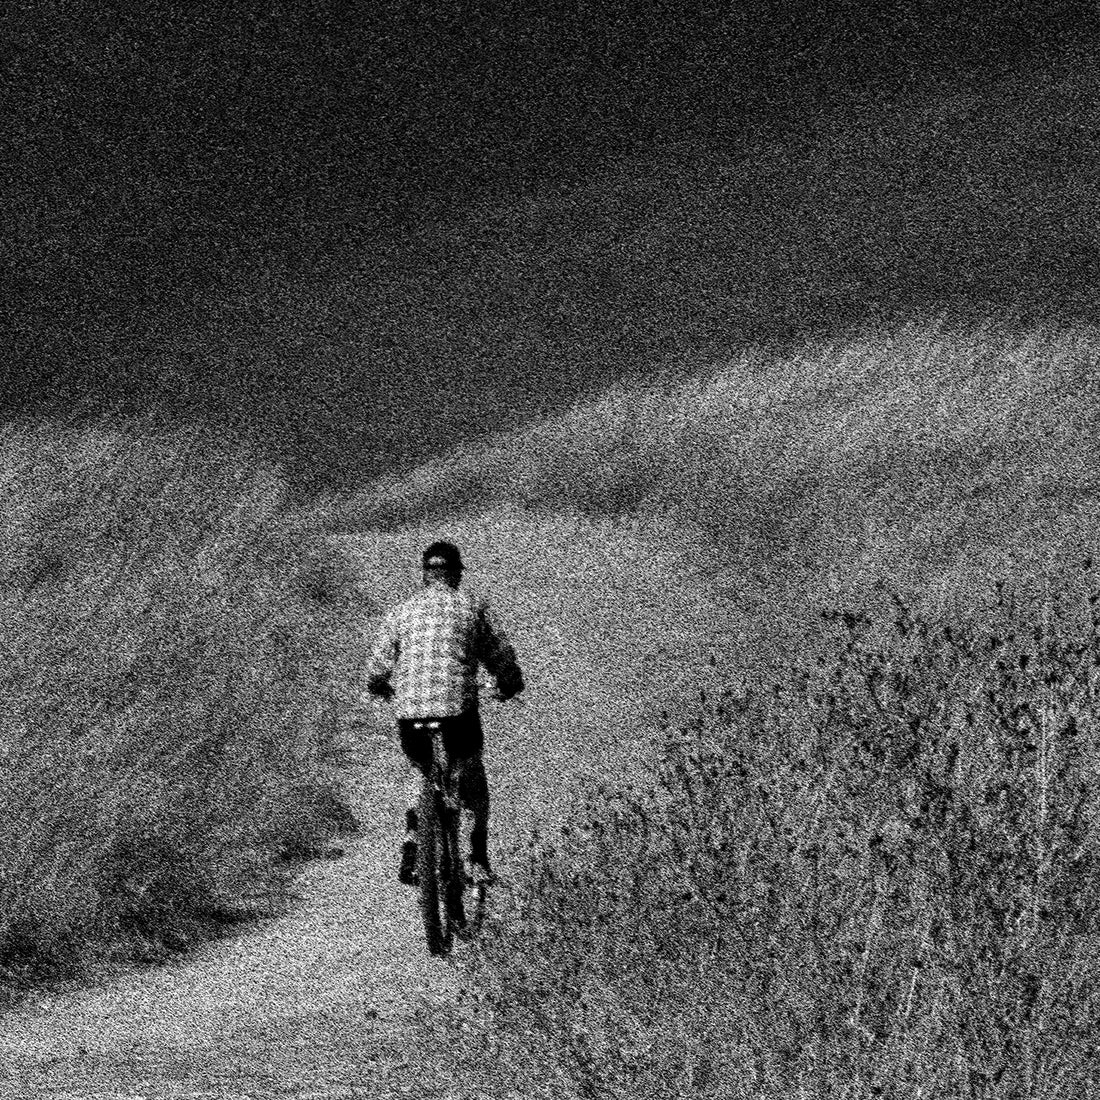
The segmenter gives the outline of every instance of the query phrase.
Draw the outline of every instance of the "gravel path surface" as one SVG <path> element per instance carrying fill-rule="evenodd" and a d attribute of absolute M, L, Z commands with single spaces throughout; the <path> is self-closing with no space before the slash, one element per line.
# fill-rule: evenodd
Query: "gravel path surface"
<path fill-rule="evenodd" d="M 342 858 L 310 864 L 297 882 L 301 899 L 286 916 L 266 921 L 233 938 L 215 942 L 163 966 L 119 973 L 104 985 L 84 990 L 39 995 L 2 1022 L 0 1056 L 8 1080 L 0 1080 L 0 1095 L 36 1097 L 184 1097 L 339 1096 L 367 1079 L 401 1072 L 398 1036 L 407 1016 L 426 998 L 447 996 L 454 983 L 454 968 L 428 957 L 422 948 L 414 894 L 397 884 L 393 872 L 396 823 L 400 816 L 401 789 L 384 760 L 362 770 L 354 794 L 364 825 L 363 835 L 347 843 Z"/>

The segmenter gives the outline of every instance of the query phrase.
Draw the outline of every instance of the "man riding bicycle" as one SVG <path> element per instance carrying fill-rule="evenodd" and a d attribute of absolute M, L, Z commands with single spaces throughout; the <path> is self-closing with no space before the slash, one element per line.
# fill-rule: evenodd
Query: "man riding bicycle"
<path fill-rule="evenodd" d="M 431 767 L 431 735 L 416 726 L 416 720 L 433 719 L 441 721 L 443 746 L 453 766 L 460 800 L 473 814 L 467 871 L 473 883 L 485 884 L 493 879 L 488 853 L 489 792 L 482 759 L 483 736 L 478 705 L 477 667 L 484 666 L 495 680 L 499 699 L 506 700 L 523 691 L 524 681 L 512 645 L 496 621 L 486 600 L 459 590 L 463 566 L 458 547 L 439 540 L 423 550 L 423 587 L 384 617 L 367 671 L 367 691 L 384 699 L 394 698 L 402 749 L 411 763 L 422 772 Z M 415 885 L 417 817 L 416 801 L 411 802 L 406 813 L 406 836 L 402 846 L 399 880 L 408 885 Z"/>

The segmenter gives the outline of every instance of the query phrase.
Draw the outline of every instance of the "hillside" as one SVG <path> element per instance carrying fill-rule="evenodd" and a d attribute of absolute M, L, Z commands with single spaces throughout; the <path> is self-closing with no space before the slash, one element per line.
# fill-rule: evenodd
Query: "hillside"
<path fill-rule="evenodd" d="M 992 572 L 1007 576 L 1048 575 L 1095 544 L 1100 516 L 1097 485 L 1100 341 L 1092 328 L 953 327 L 942 323 L 869 331 L 861 339 L 821 345 L 788 355 L 748 352 L 695 377 L 614 390 L 532 428 L 518 431 L 487 447 L 465 449 L 402 478 L 386 479 L 360 495 L 331 498 L 320 510 L 332 529 L 389 528 L 507 503 L 532 513 L 576 513 L 679 525 L 702 534 L 698 563 L 755 624 L 757 640 L 798 637 L 817 610 L 837 603 L 866 600 L 877 581 L 933 602 L 979 594 Z"/>
<path fill-rule="evenodd" d="M 882 1095 L 882 1080 L 932 1095 L 1009 1098 L 1014 1071 L 1048 1083 L 1052 1100 L 1095 1092 L 1081 1037 L 1088 1034 L 1096 923 L 1095 665 L 1100 659 L 1095 560 L 1100 523 L 1100 317 L 1095 313 L 1096 76 L 1049 65 L 987 82 L 943 77 L 872 98 L 846 90 L 746 132 L 692 133 L 626 154 L 566 187 L 503 188 L 426 216 L 373 251 L 358 243 L 195 299 L 193 315 L 130 346 L 110 364 L 128 395 L 204 424 L 195 436 L 45 421 L 9 427 L 9 695 L 15 700 L 5 766 L 23 785 L 9 851 L 0 971 L 22 981 L 43 944 L 64 965 L 92 946 L 110 978 L 94 989 L 37 992 L 4 1018 L 0 1048 L 30 1096 L 127 1084 L 173 1096 L 325 1088 L 337 1095 L 483 1086 L 487 1094 L 734 1096 L 708 1050 L 760 1076 L 743 1096 Z M 363 705 L 356 677 L 377 613 L 417 583 L 417 551 L 436 536 L 454 538 L 515 638 L 530 684 L 523 704 L 490 713 L 495 859 L 506 871 L 482 951 L 444 975 L 421 954 L 412 899 L 393 882 L 403 779 L 386 710 Z M 344 855 L 293 880 L 283 862 L 319 850 L 346 786 L 362 828 Z M 279 903 L 242 909 L 236 855 L 259 839 Z M 226 937 L 193 953 L 210 928 L 172 927 L 195 898 Z M 171 966 L 117 971 L 119 931 L 125 941 Z M 190 745 L 210 757 L 206 770 L 179 766 Z M 106 720 L 85 730 L 91 701 L 106 702 Z M 224 436 L 252 438 L 262 453 L 235 450 Z"/>
<path fill-rule="evenodd" d="M 768 688 L 767 666 L 799 655 L 791 642 L 824 603 L 860 595 L 877 576 L 910 587 L 935 609 L 937 584 L 968 596 L 997 567 L 1026 574 L 1095 541 L 1096 337 L 1089 329 L 1020 331 L 920 326 L 776 356 L 750 354 L 674 385 L 617 390 L 482 449 L 455 453 L 414 473 L 297 513 L 288 530 L 330 535 L 357 581 L 349 612 L 358 626 L 326 651 L 320 667 L 360 667 L 376 612 L 415 585 L 418 548 L 438 535 L 458 540 L 471 567 L 468 583 L 492 597 L 517 642 L 531 685 L 524 705 L 489 714 L 494 858 L 505 874 L 486 959 L 467 957 L 484 972 L 426 966 L 411 900 L 392 880 L 402 796 L 385 710 L 342 714 L 353 808 L 364 827 L 343 858 L 300 878 L 301 899 L 284 915 L 159 970 L 122 973 L 98 988 L 45 993 L 6 1017 L 0 1044 L 25 1096 L 124 1086 L 165 1095 L 357 1094 L 477 1087 L 487 1095 L 578 1096 L 590 1078 L 626 1090 L 664 1080 L 669 1096 L 731 1094 L 705 1067 L 713 1044 L 755 1043 L 774 1067 L 782 1027 L 811 1027 L 777 994 L 758 1034 L 737 1032 L 742 1007 L 760 1008 L 733 980 L 740 964 L 706 984 L 669 962 L 656 1008 L 629 978 L 647 972 L 654 938 L 714 970 L 713 926 L 681 897 L 631 892 L 678 888 L 691 873 L 645 845 L 674 828 L 690 852 L 708 836 L 684 808 L 694 769 L 725 765 L 749 745 L 752 787 L 707 794 L 732 800 L 713 821 L 728 822 L 736 865 L 774 877 L 777 862 L 757 869 L 749 839 L 771 835 L 739 810 L 796 775 L 777 728 L 797 753 L 799 725 L 752 724 L 754 737 L 730 742 L 729 690 Z M 683 747 L 678 780 L 658 789 L 651 812 L 671 815 L 655 834 L 640 830 L 621 787 L 661 772 L 662 736 Z M 800 873 L 777 881 L 809 890 L 809 823 L 798 800 L 818 797 L 822 777 L 810 769 L 787 806 L 799 846 Z M 904 1035 L 924 1064 L 942 1064 L 937 1044 L 954 1026 L 930 1001 L 928 1034 Z M 890 959 L 909 959 L 905 913 L 874 953 L 875 972 L 897 982 Z M 863 921 L 869 885 L 855 872 L 835 884 L 844 922 Z M 870 1047 L 850 1065 L 830 1062 L 821 1073 L 894 1073 L 894 1051 Z M 523 1024 L 531 981 L 570 1039 Z M 803 947 L 773 956 L 794 997 L 805 978 Z M 590 811 L 615 823 L 560 833 L 600 783 Z M 595 1066 L 578 1060 L 589 1028 L 610 1053 Z M 620 934 L 593 936 L 591 897 Z M 512 901 L 532 896 L 564 902 L 559 916 Z M 841 963 L 817 961 L 828 998 Z M 1034 1042 L 1071 1050 L 1074 1036 L 1063 1030 Z M 780 916 L 821 898 L 781 895 Z M 837 948 L 857 940 L 863 928 L 838 923 Z M 717 987 L 730 1011 L 715 1022 L 709 1007 Z M 831 802 L 820 829 L 844 835 Z M 863 820 L 845 824 L 862 844 L 871 836 Z M 708 904 L 719 905 L 709 880 L 699 880 Z M 1074 962 L 1045 948 L 1051 967 Z M 880 1009 L 868 984 L 867 1019 Z M 594 836 L 618 847 L 591 853 Z M 1004 970 L 1008 998 L 1019 975 Z"/>
<path fill-rule="evenodd" d="M 717 133 L 638 152 L 565 192 L 500 193 L 421 226 L 394 258 L 372 253 L 351 260 L 357 271 L 305 272 L 271 306 L 283 333 L 261 370 L 285 378 L 293 362 L 301 372 L 295 418 L 323 418 L 333 431 L 328 443 L 315 434 L 307 444 L 318 459 L 328 449 L 346 481 L 413 464 L 468 440 L 536 421 L 610 384 L 650 378 L 671 366 L 690 372 L 756 343 L 782 349 L 945 313 L 958 320 L 1094 321 L 1091 266 L 1098 245 L 1092 212 L 1100 190 L 1095 164 L 1092 77 L 1084 67 L 1073 72 L 1036 72 L 984 85 L 957 83 L 865 101 L 849 95 L 828 99 L 754 136 Z M 264 347 L 264 322 L 244 338 Z M 307 394 L 311 374 L 325 385 L 315 399 Z"/>
<path fill-rule="evenodd" d="M 1082 55 L 999 73 L 933 74 L 888 90 L 812 89 L 781 111 L 755 111 L 708 128 L 682 127 L 600 162 L 565 186 L 546 181 L 496 183 L 456 202 L 419 207 L 399 229 L 365 241 L 350 231 L 323 249 L 305 248 L 190 295 L 187 314 L 156 319 L 99 351 L 71 341 L 61 373 L 86 356 L 86 391 L 113 377 L 112 399 L 161 404 L 169 415 L 210 417 L 284 463 L 300 494 L 364 480 L 543 418 L 617 381 L 638 381 L 673 364 L 690 372 L 756 343 L 797 349 L 807 340 L 840 338 L 866 326 L 948 314 L 961 319 L 1094 320 L 1097 179 L 1095 65 Z"/>

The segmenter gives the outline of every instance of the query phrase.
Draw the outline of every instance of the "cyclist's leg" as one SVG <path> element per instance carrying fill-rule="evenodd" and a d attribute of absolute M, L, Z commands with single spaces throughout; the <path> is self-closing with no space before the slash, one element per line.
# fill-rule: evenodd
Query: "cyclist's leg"
<path fill-rule="evenodd" d="M 401 746 L 409 766 L 406 773 L 405 788 L 406 811 L 405 816 L 405 835 L 402 842 L 399 878 L 404 884 L 414 884 L 417 850 L 418 809 L 423 773 L 430 763 L 431 755 L 430 743 L 425 733 L 414 729 L 410 721 L 400 718 L 398 722 Z"/>
<path fill-rule="evenodd" d="M 487 779 L 481 752 L 463 759 L 459 788 L 462 801 L 473 817 L 470 835 L 470 856 L 472 860 L 489 869 L 488 844 L 488 831 L 490 800 Z"/>
<path fill-rule="evenodd" d="M 483 732 L 478 711 L 472 710 L 460 716 L 445 735 L 445 745 L 453 762 L 457 791 L 460 800 L 473 819 L 470 834 L 470 859 L 489 870 L 488 844 L 489 793 L 482 755 L 483 743 Z"/>

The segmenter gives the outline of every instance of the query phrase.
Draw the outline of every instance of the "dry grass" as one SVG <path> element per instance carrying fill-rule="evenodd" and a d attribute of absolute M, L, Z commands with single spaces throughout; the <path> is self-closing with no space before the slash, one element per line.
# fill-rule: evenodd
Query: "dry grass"
<path fill-rule="evenodd" d="M 469 968 L 469 993 L 438 1036 L 485 1089 L 557 1096 L 872 1097 L 1074 1097 L 1096 1089 L 1097 928 L 1095 712 L 1100 641 L 1096 574 L 1080 565 L 1097 538 L 1097 336 L 1090 330 L 1021 332 L 1002 325 L 966 330 L 918 325 L 779 358 L 750 353 L 702 378 L 615 392 L 491 447 L 454 456 L 328 512 L 329 524 L 400 524 L 510 501 L 526 525 L 554 530 L 554 513 L 618 518 L 635 533 L 675 526 L 705 537 L 697 560 L 751 644 L 721 692 L 702 696 L 690 722 L 650 722 L 663 747 L 646 783 L 591 790 L 589 807 L 562 836 L 532 838 L 503 865 L 520 868 Z"/>
<path fill-rule="evenodd" d="M 930 622 L 899 601 L 890 620 L 832 615 L 837 645 L 831 657 L 782 681 L 731 690 L 701 704 L 697 720 L 668 734 L 649 787 L 597 790 L 579 824 L 512 857 L 525 864 L 469 964 L 469 995 L 450 1021 L 471 1060 L 560 1095 L 755 1098 L 1075 1097 L 1092 1094 L 1100 1080 L 1094 1023 L 1100 1008 L 1098 836 L 1096 701 L 1100 677 L 1100 587 L 1087 571 L 1074 599 L 1046 603 L 1041 592 L 999 595 L 988 619 Z"/>
<path fill-rule="evenodd" d="M 702 528 L 715 546 L 714 572 L 734 575 L 745 598 L 772 619 L 794 604 L 815 606 L 864 596 L 876 579 L 889 578 L 899 588 L 928 598 L 965 588 L 993 571 L 1010 573 L 1087 541 L 1099 520 L 1097 404 L 1100 338 L 1092 329 L 1018 331 L 1005 324 L 963 329 L 935 323 L 874 332 L 846 344 L 811 346 L 799 355 L 771 356 L 751 351 L 700 376 L 614 391 L 491 446 L 457 452 L 402 479 L 382 481 L 354 500 L 329 502 L 331 525 L 393 527 L 505 501 L 529 510 L 597 515 L 667 515 Z"/>
<path fill-rule="evenodd" d="M 6 795 L 0 830 L 0 975 L 9 985 L 37 975 L 73 970 L 110 954 L 155 957 L 238 918 L 265 911 L 278 896 L 285 856 L 305 851 L 347 818 L 323 755 L 326 703 L 342 673 L 318 654 L 338 651 L 333 637 L 344 630 L 339 564 L 283 532 L 284 497 L 278 478 L 198 432 L 155 435 L 141 429 L 77 429 L 50 422 L 5 424 L 0 442 L 4 473 L 0 566 L 0 690 L 4 700 L 0 764 Z"/>

